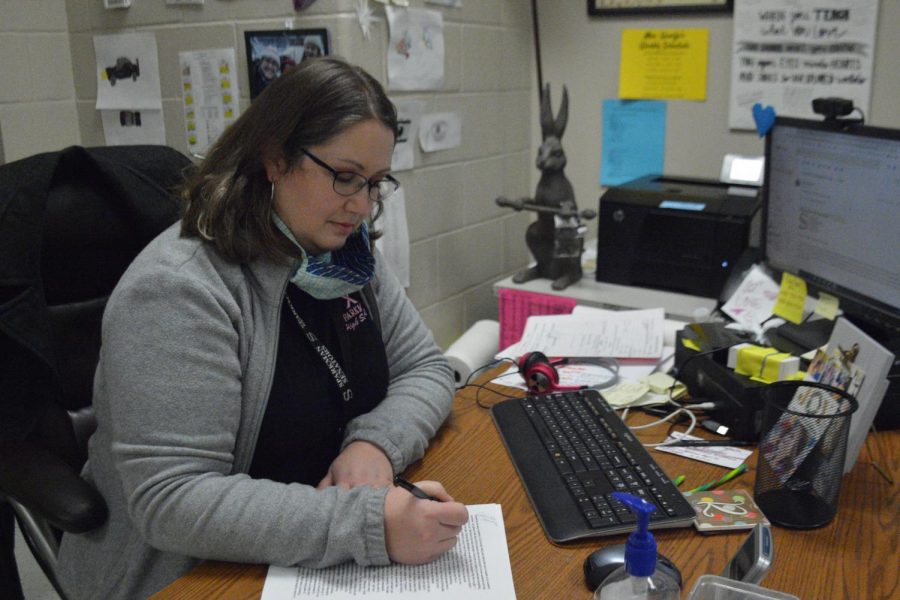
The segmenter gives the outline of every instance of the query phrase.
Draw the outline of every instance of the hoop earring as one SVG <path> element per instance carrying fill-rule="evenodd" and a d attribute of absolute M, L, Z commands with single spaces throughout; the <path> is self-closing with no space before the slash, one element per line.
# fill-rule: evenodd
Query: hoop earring
<path fill-rule="evenodd" d="M 275 189 L 275 182 L 274 179 L 271 183 L 270 201 L 270 205 L 274 203 Z"/>

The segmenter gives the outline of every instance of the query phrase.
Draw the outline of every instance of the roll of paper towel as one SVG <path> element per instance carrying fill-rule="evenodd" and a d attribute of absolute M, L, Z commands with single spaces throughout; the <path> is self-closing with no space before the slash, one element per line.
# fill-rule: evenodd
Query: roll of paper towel
<path fill-rule="evenodd" d="M 500 334 L 500 323 L 492 320 L 480 320 L 475 323 L 458 339 L 448 348 L 445 355 L 454 371 L 454 375 L 457 387 L 462 386 L 473 371 L 493 361 L 498 349 Z"/>

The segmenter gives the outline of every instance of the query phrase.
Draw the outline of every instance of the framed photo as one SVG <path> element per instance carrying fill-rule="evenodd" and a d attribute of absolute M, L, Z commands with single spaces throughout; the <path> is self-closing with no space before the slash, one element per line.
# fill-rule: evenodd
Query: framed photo
<path fill-rule="evenodd" d="M 647 14 L 676 14 L 710 12 L 733 12 L 733 0 L 588 0 L 588 14 L 609 16 Z"/>
<path fill-rule="evenodd" d="M 260 94 L 266 86 L 305 59 L 330 54 L 329 38 L 327 28 L 316 29 L 251 31 L 244 32 L 251 100 Z"/>

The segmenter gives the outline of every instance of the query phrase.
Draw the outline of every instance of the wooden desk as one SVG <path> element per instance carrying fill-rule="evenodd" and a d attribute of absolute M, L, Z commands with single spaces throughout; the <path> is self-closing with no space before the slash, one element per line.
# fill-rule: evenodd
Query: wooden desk
<path fill-rule="evenodd" d="M 495 503 L 502 504 L 516 594 L 520 600 L 591 598 L 582 575 L 582 563 L 593 550 L 608 544 L 623 543 L 626 536 L 622 535 L 558 546 L 547 541 L 488 412 L 473 403 L 474 391 L 458 393 L 451 418 L 436 437 L 424 458 L 405 472 L 410 480 L 433 479 L 441 481 L 457 500 L 468 504 Z M 898 485 L 889 485 L 873 468 L 868 452 L 863 448 L 859 464 L 844 478 L 837 517 L 825 528 L 802 531 L 773 527 L 776 554 L 773 566 L 764 582 L 767 587 L 794 594 L 805 600 L 844 599 L 884 599 L 900 597 L 898 589 Z M 701 536 L 693 527 L 654 531 L 661 552 L 674 561 L 684 576 L 684 598 L 701 573 L 719 573 L 744 539 L 746 531 Z M 207 561 L 160 592 L 155 598 L 197 599 L 202 598 L 259 599 L 266 573 L 266 567 Z M 724 469 L 662 452 L 651 452 L 668 475 L 687 474 L 687 485 L 698 485 L 722 476 Z M 888 470 L 896 476 L 900 459 L 900 431 L 879 434 Z M 732 487 L 752 489 L 755 473 L 752 469 L 734 481 Z M 663 432 L 657 427 L 640 435 L 647 442 L 656 441 Z M 482 403 L 497 400 L 499 396 L 481 392 Z M 755 465 L 755 451 L 749 464 Z"/>

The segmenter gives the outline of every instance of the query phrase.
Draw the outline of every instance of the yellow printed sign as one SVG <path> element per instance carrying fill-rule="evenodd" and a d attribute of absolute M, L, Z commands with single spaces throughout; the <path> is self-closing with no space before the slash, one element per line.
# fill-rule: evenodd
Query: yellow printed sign
<path fill-rule="evenodd" d="M 644 99 L 705 100 L 707 74 L 709 33 L 707 29 L 627 29 L 622 32 L 619 90 L 619 99 Z"/>
<path fill-rule="evenodd" d="M 780 290 L 773 310 L 773 314 L 795 324 L 800 324 L 803 319 L 803 311 L 807 295 L 806 282 L 802 279 L 784 271 L 782 276 Z"/>
<path fill-rule="evenodd" d="M 830 320 L 834 320 L 838 314 L 839 306 L 839 302 L 838 298 L 820 291 L 818 301 L 815 307 L 814 312 Z"/>

